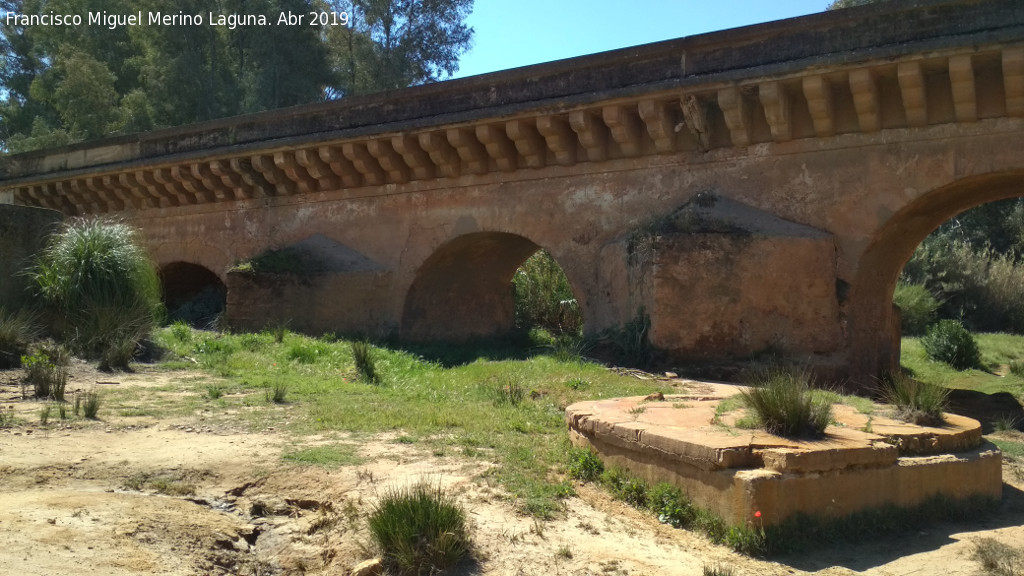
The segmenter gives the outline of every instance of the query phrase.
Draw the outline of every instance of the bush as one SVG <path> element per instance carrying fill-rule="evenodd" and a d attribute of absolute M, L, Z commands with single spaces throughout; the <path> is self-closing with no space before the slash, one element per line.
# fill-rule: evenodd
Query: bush
<path fill-rule="evenodd" d="M 902 420 L 920 425 L 940 425 L 943 421 L 943 414 L 948 404 L 949 390 L 940 386 L 916 380 L 902 373 L 894 373 L 881 385 L 881 397 L 888 403 L 895 405 L 898 415 Z"/>
<path fill-rule="evenodd" d="M 958 320 L 942 320 L 929 328 L 921 342 L 928 357 L 933 360 L 946 363 L 958 370 L 963 370 L 981 367 L 981 357 L 979 348 L 973 336 Z"/>
<path fill-rule="evenodd" d="M 99 393 L 94 391 L 89 391 L 80 396 L 76 394 L 75 401 L 75 413 L 77 416 L 79 407 L 81 407 L 84 417 L 88 419 L 97 419 L 99 409 L 101 405 L 101 399 Z"/>
<path fill-rule="evenodd" d="M 812 393 L 810 374 L 801 371 L 782 369 L 770 369 L 750 375 L 748 383 L 752 388 L 741 393 L 741 397 L 747 405 L 756 415 L 760 424 L 767 432 L 784 436 L 801 437 L 813 437 L 822 435 L 826 427 L 832 419 L 831 401 L 824 395 Z"/>
<path fill-rule="evenodd" d="M 25 372 L 25 383 L 33 388 L 33 395 L 37 398 L 49 398 L 60 402 L 64 401 L 68 372 L 69 355 L 61 346 L 51 343 L 44 343 L 37 346 L 31 355 L 21 357 L 21 362 Z"/>
<path fill-rule="evenodd" d="M 515 315 L 517 325 L 524 328 L 541 327 L 555 334 L 577 334 L 581 331 L 583 323 L 581 310 L 566 276 L 552 256 L 546 250 L 540 250 L 523 263 L 513 278 L 513 285 L 515 296 Z"/>
<path fill-rule="evenodd" d="M 49 245 L 40 255 L 31 273 L 40 295 L 54 315 L 57 332 L 78 352 L 90 358 L 99 359 L 105 367 L 125 368 L 134 353 L 136 344 L 151 332 L 160 310 L 160 285 L 155 266 L 142 248 L 138 233 L 126 224 L 112 221 L 79 219 L 71 222 L 53 237 Z"/>
<path fill-rule="evenodd" d="M 901 282 L 896 286 L 893 301 L 901 310 L 901 329 L 904 336 L 920 336 L 924 334 L 928 326 L 936 321 L 939 303 L 923 284 L 908 284 Z"/>
<path fill-rule="evenodd" d="M 394 489 L 384 494 L 368 518 L 369 529 L 374 542 L 379 546 L 383 562 L 387 568 L 401 575 L 433 574 L 453 565 L 469 553 L 471 545 L 466 524 L 466 512 L 442 487 L 420 484 L 406 489 Z"/>

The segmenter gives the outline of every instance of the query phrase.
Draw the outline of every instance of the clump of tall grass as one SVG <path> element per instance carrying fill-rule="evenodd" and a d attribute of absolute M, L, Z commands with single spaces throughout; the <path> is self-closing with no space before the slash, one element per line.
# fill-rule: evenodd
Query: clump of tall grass
<path fill-rule="evenodd" d="M 515 296 L 515 315 L 517 325 L 525 328 L 538 327 L 543 328 L 554 334 L 578 334 L 583 326 L 582 313 L 571 286 L 562 269 L 551 255 L 546 250 L 539 250 L 522 264 L 513 277 L 513 285 Z"/>
<path fill-rule="evenodd" d="M 880 394 L 884 401 L 896 407 L 898 417 L 905 421 L 920 425 L 940 425 L 943 421 L 943 413 L 948 405 L 949 389 L 933 384 L 916 380 L 901 372 L 897 372 L 890 375 L 881 385 Z"/>
<path fill-rule="evenodd" d="M 0 307 L 0 369 L 19 367 L 21 358 L 28 350 L 30 344 L 41 336 L 41 331 L 32 314 L 24 310 L 9 313 L 5 308 Z"/>
<path fill-rule="evenodd" d="M 755 414 L 761 426 L 769 433 L 794 437 L 814 437 L 822 435 L 832 419 L 832 409 L 830 400 L 827 395 L 812 393 L 811 378 L 809 373 L 793 369 L 771 368 L 747 374 L 747 383 L 751 388 L 740 393 L 742 399 Z"/>
<path fill-rule="evenodd" d="M 390 490 L 383 495 L 368 518 L 368 524 L 372 538 L 380 549 L 384 564 L 391 571 L 400 575 L 414 575 L 438 573 L 455 564 L 470 552 L 471 546 L 464 509 L 442 487 L 425 484 L 421 484 L 408 488 Z"/>
<path fill-rule="evenodd" d="M 138 342 L 149 334 L 153 327 L 160 309 L 160 284 L 155 267 L 142 246 L 138 231 L 125 223 L 99 219 L 76 219 L 65 225 L 51 240 L 49 245 L 39 256 L 31 274 L 39 294 L 52 312 L 56 330 L 75 351 L 87 357 L 100 360 L 101 369 L 126 368 L 135 352 Z"/>
<path fill-rule="evenodd" d="M 65 390 L 68 378 L 68 366 L 70 358 L 66 350 L 61 345 L 50 342 L 44 342 L 34 347 L 32 354 L 22 356 L 21 362 L 25 371 L 24 384 L 32 387 L 34 398 L 48 398 L 62 403 L 65 398 Z"/>
<path fill-rule="evenodd" d="M 94 420 L 98 418 L 98 413 L 101 406 L 101 398 L 99 393 L 95 391 L 89 391 L 75 396 L 75 413 L 77 416 L 80 407 L 85 418 Z"/>
<path fill-rule="evenodd" d="M 376 368 L 376 364 L 373 354 L 372 347 L 369 342 L 361 340 L 351 341 L 351 349 L 356 369 L 362 379 L 370 383 L 379 383 L 380 378 Z"/>

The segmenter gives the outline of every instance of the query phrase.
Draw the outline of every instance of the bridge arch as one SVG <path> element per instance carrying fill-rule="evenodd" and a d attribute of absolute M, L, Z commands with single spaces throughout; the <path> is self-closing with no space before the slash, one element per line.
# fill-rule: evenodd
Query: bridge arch
<path fill-rule="evenodd" d="M 851 373 L 863 377 L 877 376 L 899 368 L 899 323 L 891 303 L 900 271 L 926 237 L 943 223 L 965 211 L 990 202 L 1024 196 L 1024 170 L 968 177 L 923 194 L 892 215 L 872 237 L 860 260 L 848 303 L 848 326 Z"/>
<path fill-rule="evenodd" d="M 161 284 L 164 303 L 168 313 L 168 320 L 183 320 L 193 326 L 201 328 L 210 327 L 225 309 L 227 290 L 226 285 L 217 274 L 202 265 L 183 261 L 175 261 L 160 266 L 158 272 Z"/>
<path fill-rule="evenodd" d="M 513 276 L 527 259 L 541 249 L 540 245 L 523 236 L 504 232 L 475 232 L 456 237 L 440 246 L 420 265 L 406 294 L 401 323 L 401 338 L 413 341 L 432 340 L 462 341 L 507 333 L 515 329 L 515 301 L 512 286 Z M 562 266 L 578 300 L 581 292 L 569 269 Z"/>

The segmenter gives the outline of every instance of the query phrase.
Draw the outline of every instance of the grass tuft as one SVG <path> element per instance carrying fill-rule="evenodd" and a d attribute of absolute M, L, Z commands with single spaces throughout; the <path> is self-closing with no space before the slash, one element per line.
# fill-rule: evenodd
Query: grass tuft
<path fill-rule="evenodd" d="M 38 344 L 34 349 L 32 354 L 21 358 L 21 362 L 25 372 L 24 380 L 25 384 L 32 387 L 34 398 L 48 398 L 62 403 L 65 398 L 65 391 L 68 378 L 68 366 L 70 359 L 66 350 L 62 346 L 50 342 Z"/>
<path fill-rule="evenodd" d="M 287 402 L 288 385 L 285 381 L 277 380 L 265 387 L 265 398 L 268 403 L 279 404 L 283 404 Z"/>
<path fill-rule="evenodd" d="M 741 398 L 755 414 L 761 426 L 771 434 L 794 437 L 820 437 L 832 419 L 831 403 L 826 395 L 812 394 L 811 379 L 809 373 L 788 369 L 772 368 L 750 375 L 748 383 L 752 388 L 741 393 Z"/>
<path fill-rule="evenodd" d="M 94 391 L 90 391 L 80 394 L 76 394 L 75 401 L 75 414 L 78 415 L 79 405 L 81 407 L 84 417 L 88 419 L 97 419 L 98 414 L 101 403 L 101 398 L 99 393 Z"/>
<path fill-rule="evenodd" d="M 371 344 L 366 341 L 353 341 L 351 344 L 351 349 L 356 369 L 362 379 L 370 383 L 379 383 L 380 379 L 378 374 Z"/>
<path fill-rule="evenodd" d="M 937 426 L 943 423 L 943 413 L 948 405 L 949 389 L 933 384 L 914 379 L 901 372 L 897 372 L 890 375 L 881 385 L 880 394 L 884 401 L 895 406 L 897 411 L 897 416 L 904 421 L 925 426 Z"/>
<path fill-rule="evenodd" d="M 0 369 L 20 367 L 20 359 L 28 350 L 31 343 L 40 337 L 42 331 L 37 325 L 33 316 L 24 310 L 9 314 L 4 308 L 0 306 Z"/>
<path fill-rule="evenodd" d="M 452 566 L 469 554 L 471 547 L 464 510 L 449 493 L 439 486 L 420 484 L 409 488 L 390 490 L 383 495 L 368 518 L 368 523 L 372 538 L 380 549 L 383 561 L 387 568 L 399 575 L 433 574 Z"/>
<path fill-rule="evenodd" d="M 975 542 L 975 548 L 973 559 L 981 563 L 987 574 L 994 576 L 1024 576 L 1024 551 L 1012 547 L 992 538 L 983 538 Z"/>
<path fill-rule="evenodd" d="M 492 402 L 496 406 L 508 405 L 511 406 L 517 406 L 521 404 L 525 398 L 526 394 L 526 390 L 519 381 L 518 379 L 510 375 L 502 375 L 495 380 L 485 385 L 485 389 Z"/>

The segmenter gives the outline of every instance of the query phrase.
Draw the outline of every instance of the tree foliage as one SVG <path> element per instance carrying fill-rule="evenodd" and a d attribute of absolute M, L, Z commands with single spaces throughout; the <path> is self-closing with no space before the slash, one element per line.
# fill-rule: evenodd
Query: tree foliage
<path fill-rule="evenodd" d="M 465 25 L 473 0 L 0 0 L 0 10 L 22 14 L 79 14 L 85 19 L 90 11 L 117 14 L 151 13 L 204 15 L 203 25 L 142 25 L 109 27 L 100 25 L 60 26 L 19 26 L 0 21 L 0 146 L 8 152 L 26 151 L 117 134 L 136 132 L 306 103 L 348 95 L 394 89 L 444 79 L 457 70 L 459 56 L 469 48 L 473 30 Z M 208 14 L 264 14 L 270 25 L 212 26 Z M 349 15 L 349 27 L 333 22 L 309 25 L 309 12 L 342 11 Z M 277 25 L 279 13 L 305 15 L 304 25 Z"/>

